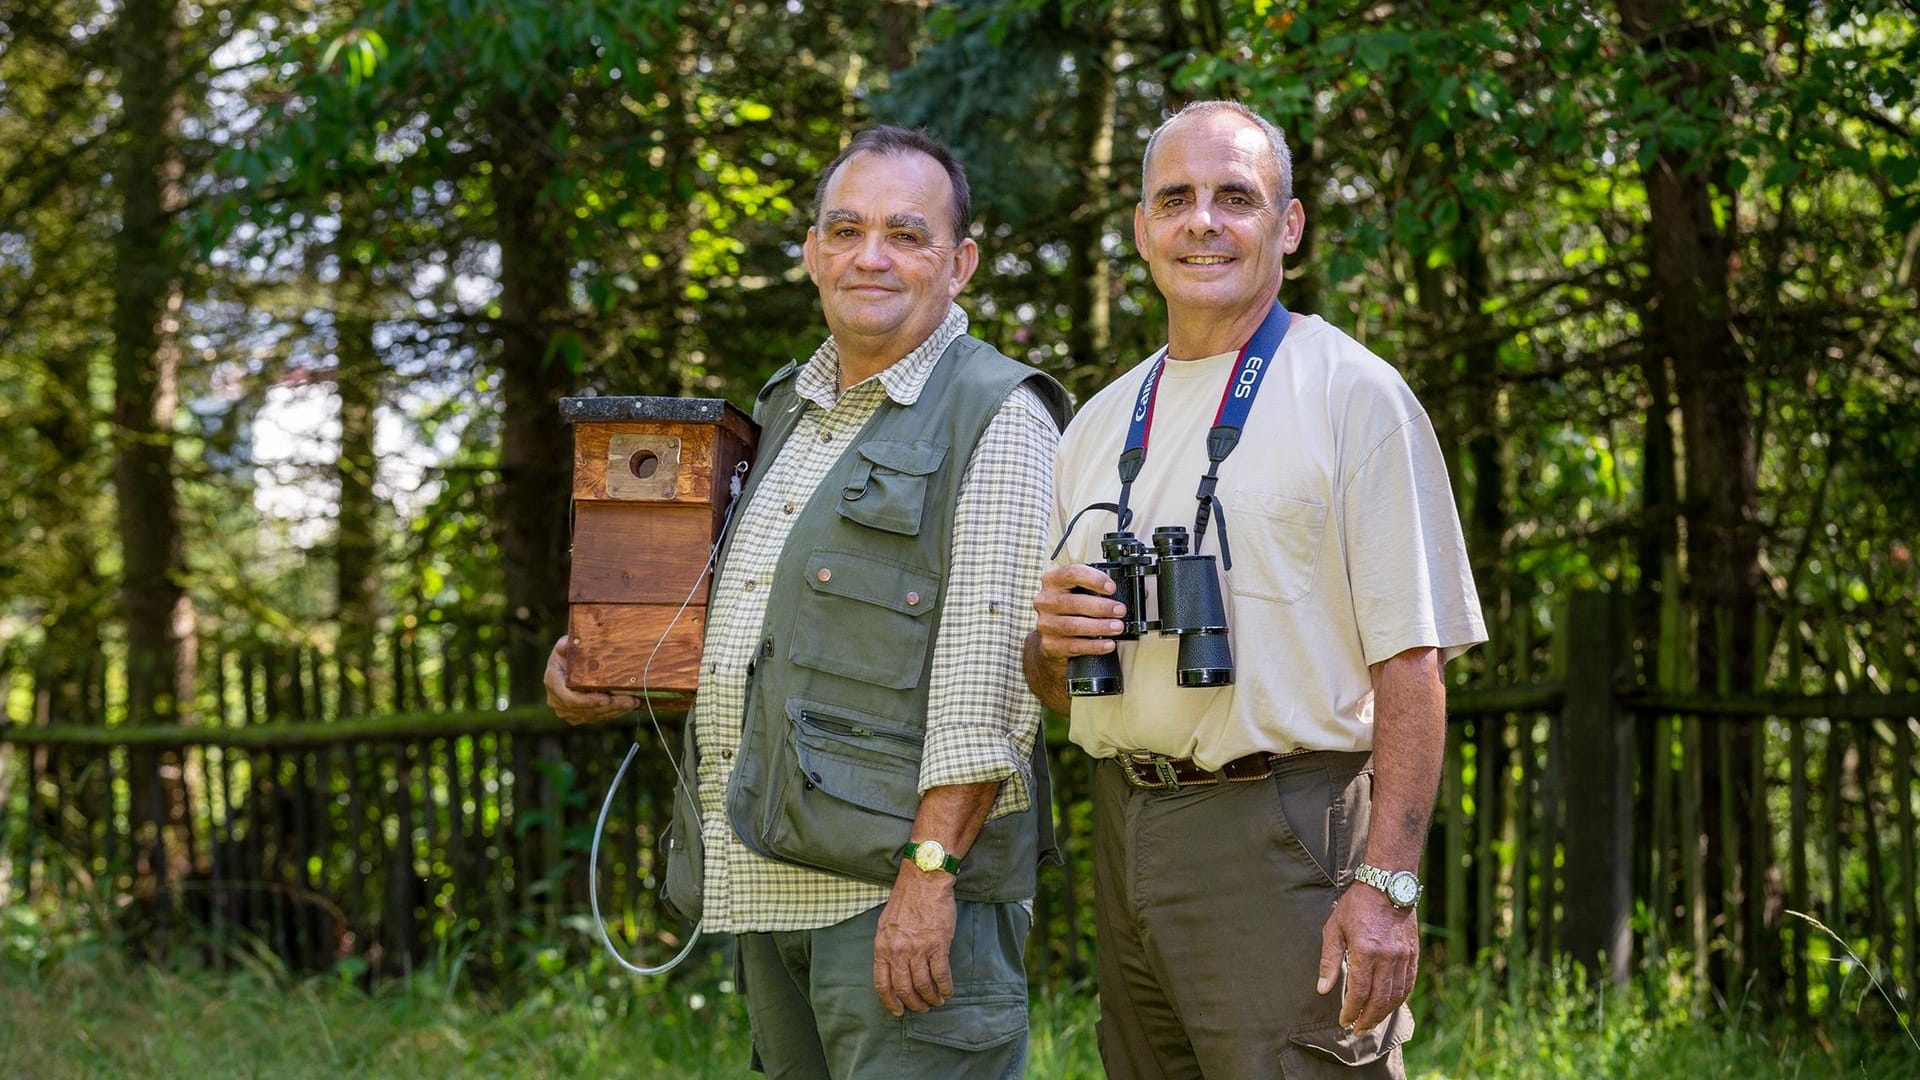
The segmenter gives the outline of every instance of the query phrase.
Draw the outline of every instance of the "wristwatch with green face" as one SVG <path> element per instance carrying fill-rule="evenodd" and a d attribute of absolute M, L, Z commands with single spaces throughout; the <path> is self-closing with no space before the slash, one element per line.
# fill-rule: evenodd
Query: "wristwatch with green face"
<path fill-rule="evenodd" d="M 1357 880 L 1386 894 L 1392 904 L 1399 909 L 1413 908 L 1423 891 L 1423 887 L 1416 875 L 1407 870 L 1388 871 L 1363 863 L 1355 869 L 1355 876 Z"/>
<path fill-rule="evenodd" d="M 960 863 L 959 858 L 947 853 L 942 844 L 935 840 L 911 841 L 902 847 L 899 854 L 904 859 L 911 860 L 915 866 L 926 872 L 942 872 L 957 875 Z"/>

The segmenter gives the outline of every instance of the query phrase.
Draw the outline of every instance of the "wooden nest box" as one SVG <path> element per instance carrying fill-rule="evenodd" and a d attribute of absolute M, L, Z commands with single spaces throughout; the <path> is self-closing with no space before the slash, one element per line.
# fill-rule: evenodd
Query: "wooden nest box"
<path fill-rule="evenodd" d="M 731 496 L 731 480 L 751 462 L 757 431 L 749 418 L 724 400 L 651 397 L 580 397 L 561 399 L 562 418 L 574 426 L 572 557 L 569 585 L 569 633 L 575 649 L 569 684 L 576 689 L 627 692 L 696 690 L 710 579 L 701 575 L 720 532 Z"/>

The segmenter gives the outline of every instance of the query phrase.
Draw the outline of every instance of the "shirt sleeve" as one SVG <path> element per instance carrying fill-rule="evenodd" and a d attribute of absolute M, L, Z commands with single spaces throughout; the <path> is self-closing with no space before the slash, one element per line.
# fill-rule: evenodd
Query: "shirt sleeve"
<path fill-rule="evenodd" d="M 1429 417 L 1423 412 L 1398 427 L 1375 446 L 1345 488 L 1342 499 L 1348 579 L 1367 665 L 1378 663 L 1412 647 L 1436 647 L 1446 662 L 1487 638 L 1444 459 Z"/>
<path fill-rule="evenodd" d="M 1003 785 L 988 819 L 1023 810 L 1030 806 L 1030 756 L 1040 728 L 1041 706 L 1026 685 L 1021 663 L 1022 644 L 1036 621 L 1031 603 L 1047 558 L 1046 534 L 1053 511 L 1053 462 L 1059 433 L 1037 394 L 1024 384 L 1007 398 L 977 444 L 959 486 L 947 584 L 930 673 L 929 706 L 919 784 L 922 793 L 935 786 L 996 782 Z"/>

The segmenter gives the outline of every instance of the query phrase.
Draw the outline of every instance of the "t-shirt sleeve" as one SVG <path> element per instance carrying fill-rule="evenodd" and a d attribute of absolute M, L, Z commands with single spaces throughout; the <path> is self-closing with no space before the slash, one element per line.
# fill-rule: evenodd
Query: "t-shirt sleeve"
<path fill-rule="evenodd" d="M 1344 545 L 1350 589 L 1367 665 L 1374 665 L 1412 647 L 1435 647 L 1445 663 L 1487 637 L 1445 462 L 1427 413 L 1419 412 L 1375 444 L 1345 486 L 1341 497 Z"/>

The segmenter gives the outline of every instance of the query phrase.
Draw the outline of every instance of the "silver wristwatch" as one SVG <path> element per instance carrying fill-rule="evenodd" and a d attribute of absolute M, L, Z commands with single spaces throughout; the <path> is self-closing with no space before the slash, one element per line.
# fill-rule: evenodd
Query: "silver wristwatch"
<path fill-rule="evenodd" d="M 1395 907 L 1403 910 L 1413 907 L 1423 892 L 1423 887 L 1415 874 L 1407 870 L 1387 871 L 1362 862 L 1354 871 L 1357 880 L 1384 893 Z"/>

